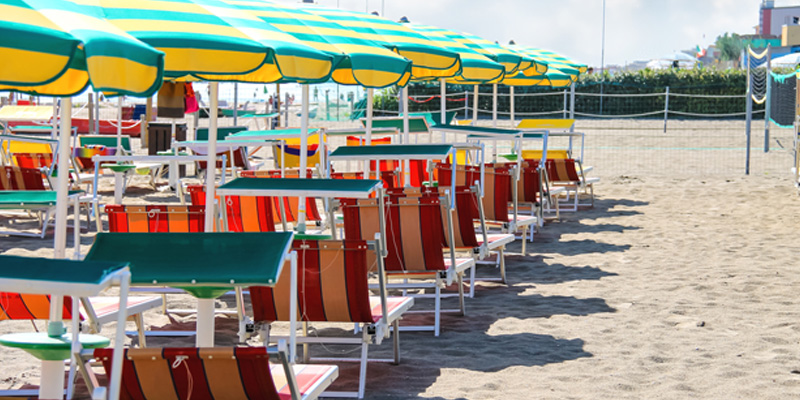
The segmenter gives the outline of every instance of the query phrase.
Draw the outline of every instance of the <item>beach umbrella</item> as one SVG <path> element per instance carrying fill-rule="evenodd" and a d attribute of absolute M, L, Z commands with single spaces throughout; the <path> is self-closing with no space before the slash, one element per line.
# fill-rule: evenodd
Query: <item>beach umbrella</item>
<path fill-rule="evenodd" d="M 588 68 L 586 64 L 580 63 L 558 53 L 548 50 L 533 47 L 517 45 L 513 43 L 507 47 L 519 53 L 528 55 L 548 65 L 549 67 L 557 69 L 563 73 L 576 76 L 587 72 Z"/>
<path fill-rule="evenodd" d="M 456 76 L 461 70 L 461 60 L 457 53 L 439 45 L 421 34 L 409 28 L 406 24 L 400 23 L 372 14 L 315 6 L 303 7 L 310 12 L 331 20 L 374 41 L 408 59 L 412 62 L 412 75 L 418 78 L 422 77 L 426 79 L 449 78 Z M 367 145 L 371 145 L 372 112 L 373 90 L 367 88 L 366 133 L 365 137 Z"/>
<path fill-rule="evenodd" d="M 97 9 L 85 8 L 70 1 L 26 0 L 6 0 L 0 6 L 3 18 L 0 22 L 0 56 L 4 60 L 0 72 L 0 90 L 63 97 L 61 111 L 61 132 L 58 159 L 62 169 L 58 175 L 56 192 L 55 258 L 65 258 L 68 184 L 67 168 L 70 155 L 71 113 L 71 96 L 82 93 L 90 84 L 95 91 L 103 91 L 110 95 L 126 94 L 138 96 L 151 96 L 160 88 L 163 70 L 163 53 L 121 31 L 105 21 Z M 42 382 L 39 398 L 60 398 L 63 394 L 63 374 L 61 378 Z M 61 325 L 62 296 L 52 296 L 50 325 Z M 119 397 L 119 379 L 115 375 L 110 382 L 110 397 Z M 122 369 L 122 352 L 115 352 L 112 362 L 115 369 Z M 60 330 L 54 326 L 53 332 Z"/>
<path fill-rule="evenodd" d="M 367 88 L 381 88 L 394 85 L 405 86 L 411 78 L 411 64 L 409 60 L 361 34 L 325 17 L 294 5 L 261 0 L 226 0 L 227 3 L 244 9 L 280 30 L 293 36 L 303 43 L 333 56 L 334 60 L 334 70 L 330 78 L 336 83 L 346 85 L 358 85 Z M 300 164 L 301 171 L 307 167 L 307 147 L 308 113 L 310 99 L 308 84 L 303 84 L 302 89 Z M 304 230 L 305 203 L 301 198 L 298 225 L 299 230 Z"/>

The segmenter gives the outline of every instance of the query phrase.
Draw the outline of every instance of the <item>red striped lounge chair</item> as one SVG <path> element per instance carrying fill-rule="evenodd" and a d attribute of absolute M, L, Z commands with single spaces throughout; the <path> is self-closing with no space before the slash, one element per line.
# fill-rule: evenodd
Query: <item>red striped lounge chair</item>
<path fill-rule="evenodd" d="M 594 202 L 593 185 L 599 181 L 600 177 L 586 177 L 580 161 L 573 159 L 548 159 L 545 164 L 549 179 L 554 186 L 560 186 L 565 188 L 567 192 L 565 203 L 570 202 L 569 197 L 571 193 L 575 195 L 572 201 L 572 206 L 568 208 L 564 208 L 559 205 L 560 211 L 577 211 L 579 206 L 584 206 L 593 207 Z M 581 193 L 588 194 L 590 198 L 590 203 L 579 203 L 579 196 Z"/>
<path fill-rule="evenodd" d="M 459 302 L 459 310 L 447 310 L 465 314 L 463 286 L 463 273 L 474 266 L 474 260 L 470 258 L 456 258 L 455 249 L 451 248 L 447 257 L 443 254 L 445 239 L 443 225 L 432 221 L 442 221 L 439 197 L 421 197 L 419 198 L 400 198 L 395 201 L 391 199 L 385 204 L 385 235 L 386 251 L 385 264 L 386 274 L 389 279 L 398 279 L 414 281 L 401 284 L 391 284 L 389 288 L 408 289 L 434 289 L 434 326 L 402 327 L 406 330 L 433 330 L 435 335 L 439 337 L 441 313 L 446 311 L 441 309 L 442 287 L 457 283 Z M 351 199 L 340 200 L 344 219 L 345 239 L 368 240 L 380 232 L 380 218 L 379 205 L 376 199 L 355 200 Z M 452 230 L 452 223 L 448 223 L 448 228 Z"/>
<path fill-rule="evenodd" d="M 490 165 L 484 167 L 483 197 L 481 203 L 483 207 L 485 222 L 488 227 L 500 228 L 501 232 L 521 232 L 522 244 L 521 253 L 525 254 L 527 240 L 533 241 L 533 232 L 538 219 L 534 216 L 519 215 L 517 207 L 513 206 L 511 215 L 509 215 L 509 203 L 514 201 L 516 194 L 516 186 L 511 184 L 513 171 L 508 168 L 494 168 Z M 456 171 L 456 182 L 457 186 L 466 185 L 470 186 L 480 180 L 480 167 L 474 166 L 459 166 Z M 447 187 L 451 185 L 451 164 L 438 163 L 436 167 L 438 174 L 440 187 Z M 473 215 L 478 215 L 476 210 Z"/>
<path fill-rule="evenodd" d="M 361 357 L 355 360 L 341 359 L 324 359 L 325 362 L 360 361 L 358 392 L 339 392 L 334 395 L 364 398 L 368 349 L 371 344 L 379 345 L 390 333 L 390 327 L 398 328 L 400 318 L 413 304 L 413 299 L 408 297 L 387 297 L 385 285 L 379 285 L 378 296 L 371 296 L 368 280 L 371 267 L 367 264 L 368 242 L 361 240 L 325 240 L 319 241 L 295 240 L 292 247 L 298 253 L 298 300 L 299 320 L 303 322 L 303 335 L 297 342 L 306 344 L 327 343 L 361 345 Z M 290 321 L 290 268 L 284 268 L 275 288 L 251 287 L 250 292 L 255 324 L 261 327 L 260 331 L 266 345 L 270 340 L 270 323 L 276 321 Z M 308 335 L 308 322 L 357 324 L 363 333 L 360 338 L 349 335 L 345 338 L 317 337 Z M 394 362 L 399 364 L 399 335 L 395 334 L 393 338 Z M 304 351 L 306 360 L 310 360 L 308 353 Z"/>
<path fill-rule="evenodd" d="M 285 222 L 296 222 L 299 214 L 299 199 L 295 197 L 282 197 L 284 204 Z M 323 220 L 319 212 L 316 198 L 306 198 L 306 222 L 315 222 L 318 226 L 322 225 Z M 281 178 L 281 170 L 260 170 L 258 171 L 243 171 L 240 177 L 263 178 Z M 285 171 L 285 177 L 290 178 L 299 178 L 299 171 L 290 169 Z M 273 198 L 275 211 L 280 210 L 280 198 Z M 313 170 L 309 169 L 306 174 L 306 178 L 310 179 L 313 178 Z M 278 219 L 276 223 L 280 223 L 280 212 L 275 212 L 275 217 Z"/>
<path fill-rule="evenodd" d="M 447 227 L 447 208 L 443 206 L 441 211 L 443 228 L 445 235 L 444 247 L 448 248 L 453 244 L 456 250 L 461 252 L 468 251 L 475 260 L 476 264 L 489 264 L 496 265 L 500 271 L 499 281 L 506 284 L 505 253 L 506 245 L 512 243 L 515 239 L 514 235 L 502 233 L 488 233 L 478 199 L 479 187 L 460 186 L 455 188 L 455 199 L 456 203 L 455 215 L 452 219 L 453 231 L 452 240 Z M 442 200 L 452 188 L 448 187 L 426 188 L 397 188 L 386 192 L 392 198 L 407 197 L 437 196 Z M 474 297 L 475 269 L 471 269 L 469 298 Z M 496 262 L 482 261 L 492 252 L 496 253 Z M 475 221 L 479 221 L 479 230 L 475 230 Z"/>
<path fill-rule="evenodd" d="M 284 351 L 275 352 L 262 347 L 235 347 L 231 348 L 184 348 L 126 349 L 123 363 L 121 399 L 128 400 L 172 399 L 176 400 L 249 399 L 278 400 L 295 400 L 316 399 L 338 376 L 338 367 L 325 365 L 290 365 Z M 96 349 L 93 353 L 94 358 L 101 362 L 107 374 L 111 367 L 112 349 Z M 270 356 L 279 358 L 280 364 L 270 363 Z M 88 356 L 84 353 L 84 359 L 92 356 L 90 351 Z"/>
<path fill-rule="evenodd" d="M 276 217 L 273 209 L 274 203 L 273 198 L 261 196 L 226 196 L 226 211 L 224 223 L 227 227 L 224 231 L 239 232 L 270 232 L 275 231 L 275 224 L 280 222 L 280 216 Z M 205 208 L 205 185 L 188 185 L 187 190 L 190 195 L 192 206 Z"/>

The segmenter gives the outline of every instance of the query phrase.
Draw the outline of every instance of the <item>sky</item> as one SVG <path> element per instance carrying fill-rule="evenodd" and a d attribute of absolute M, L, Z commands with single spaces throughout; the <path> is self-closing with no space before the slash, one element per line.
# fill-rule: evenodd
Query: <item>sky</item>
<path fill-rule="evenodd" d="M 490 40 L 506 43 L 512 39 L 518 44 L 544 48 L 558 52 L 588 65 L 597 66 L 601 65 L 603 0 L 315 0 L 318 4 L 358 11 L 381 11 L 383 1 L 386 17 L 395 21 L 405 15 L 413 22 L 442 27 L 474 34 Z M 677 51 L 694 48 L 699 45 L 704 48 L 715 41 L 716 37 L 726 33 L 752 34 L 758 22 L 761 0 L 606 0 L 605 64 L 623 65 L 638 60 L 648 60 L 667 56 Z M 789 0 L 778 0 L 776 6 L 796 4 L 800 2 Z M 286 2 L 295 2 L 299 0 L 282 0 Z"/>

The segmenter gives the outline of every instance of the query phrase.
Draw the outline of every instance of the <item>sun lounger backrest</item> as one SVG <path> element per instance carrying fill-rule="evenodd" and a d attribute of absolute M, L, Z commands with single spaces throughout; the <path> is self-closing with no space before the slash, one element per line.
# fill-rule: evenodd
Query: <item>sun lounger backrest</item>
<path fill-rule="evenodd" d="M 271 232 L 275 230 L 275 224 L 280 221 L 273 207 L 273 198 L 262 196 L 226 196 L 226 206 L 228 231 L 235 232 Z M 192 206 L 205 207 L 205 185 L 191 185 L 186 188 L 190 195 Z M 216 200 L 219 201 L 218 195 Z"/>
<path fill-rule="evenodd" d="M 225 140 L 226 137 L 235 133 L 247 130 L 247 126 L 234 126 L 230 127 L 217 127 L 217 141 Z M 196 135 L 195 140 L 200 141 L 207 141 L 208 139 L 209 128 L 198 128 L 196 131 Z"/>
<path fill-rule="evenodd" d="M 23 168 L 15 166 L 4 166 L 0 172 L 0 190 L 47 190 L 42 176 L 42 172 L 38 169 L 28 168 Z"/>
<path fill-rule="evenodd" d="M 80 169 L 85 171 L 94 170 L 94 162 L 91 157 L 98 156 L 108 156 L 116 154 L 116 148 L 102 145 L 86 145 L 73 149 L 73 156 L 77 165 Z"/>
<path fill-rule="evenodd" d="M 0 292 L 0 320 L 45 320 L 49 319 L 50 311 L 50 295 L 26 294 L 7 292 Z M 65 297 L 63 309 L 63 319 L 71 319 L 72 302 L 69 297 Z"/>
<path fill-rule="evenodd" d="M 548 159 L 545 164 L 550 182 L 575 182 L 580 181 L 580 177 L 577 172 L 576 167 L 576 161 L 573 159 Z"/>
<path fill-rule="evenodd" d="M 388 255 L 385 260 L 386 271 L 411 273 L 446 270 L 443 254 L 444 233 L 441 222 L 440 203 L 438 197 L 421 197 L 419 198 L 401 198 L 394 200 L 390 199 L 385 205 L 386 219 L 386 244 Z M 379 209 L 377 200 L 373 199 L 356 200 L 351 198 L 341 200 L 344 217 L 345 239 L 370 240 L 379 232 Z M 367 261 L 373 266 L 371 257 Z"/>
<path fill-rule="evenodd" d="M 448 211 L 443 203 L 440 211 L 443 235 L 444 240 L 443 245 L 448 248 L 451 242 L 457 248 L 479 247 L 474 226 L 474 221 L 480 217 L 476 212 L 475 207 L 477 203 L 477 195 L 467 186 L 456 187 L 456 211 L 452 220 L 454 231 L 454 237 L 451 241 L 447 225 L 446 214 Z M 421 188 L 401 188 L 391 189 L 387 191 L 388 196 L 393 199 L 405 197 L 428 197 L 432 196 L 441 198 L 445 196 L 445 192 L 452 189 L 449 187 L 441 187 L 437 188 L 427 187 Z"/>
<path fill-rule="evenodd" d="M 509 221 L 508 212 L 508 202 L 512 200 L 511 193 L 511 177 L 510 170 L 504 166 L 498 166 L 496 169 L 491 163 L 484 166 L 484 180 L 483 184 L 484 196 L 482 200 L 486 220 L 506 222 Z M 458 186 L 466 186 L 472 184 L 466 182 L 474 182 L 480 180 L 480 168 L 475 166 L 464 166 L 458 165 L 456 171 L 456 181 Z M 440 187 L 450 187 L 452 166 L 450 164 L 438 163 L 436 167 L 438 172 Z M 474 215 L 478 215 L 477 206 L 472 211 Z"/>
<path fill-rule="evenodd" d="M 77 137 L 79 146 L 83 147 L 95 145 L 95 146 L 100 145 L 109 148 L 117 148 L 117 136 L 101 135 L 81 135 Z M 122 149 L 126 152 L 131 152 L 132 147 L 131 146 L 130 137 L 124 134 L 121 139 L 121 143 Z"/>
<path fill-rule="evenodd" d="M 399 162 L 394 160 L 382 160 L 378 161 L 370 161 L 370 170 L 389 171 L 395 170 L 400 167 Z M 349 146 L 366 146 L 366 139 L 348 135 L 346 145 Z M 392 137 L 379 137 L 377 138 L 371 138 L 371 146 L 382 145 L 388 145 L 392 144 Z"/>
<path fill-rule="evenodd" d="M 397 187 L 397 173 L 394 171 L 380 171 L 380 179 L 383 183 L 385 189 L 389 189 Z M 331 179 L 363 179 L 365 173 L 361 172 L 331 172 Z M 372 171 L 370 179 L 376 179 L 374 171 L 373 173 Z"/>
<path fill-rule="evenodd" d="M 195 400 L 218 399 L 254 399 L 277 400 L 281 399 L 271 372 L 268 353 L 264 347 L 238 347 L 218 348 L 148 348 L 126 349 L 123 363 L 121 399 L 139 400 L 150 399 L 190 399 Z M 94 357 L 101 362 L 106 372 L 110 370 L 113 349 L 95 349 Z"/>
<path fill-rule="evenodd" d="M 109 226 L 109 231 L 117 233 L 154 233 L 159 232 L 163 233 L 192 232 L 204 232 L 204 224 L 205 208 L 201 206 L 176 206 L 154 205 L 106 205 L 104 211 L 108 214 Z"/>
<path fill-rule="evenodd" d="M 295 197 L 289 197 L 277 198 L 273 198 L 274 204 L 276 223 L 280 223 L 280 199 L 283 199 L 287 222 L 295 222 L 299 211 L 299 198 Z M 321 221 L 322 219 L 318 209 L 316 198 L 306 197 L 306 221 Z M 242 171 L 241 177 L 269 178 L 273 178 L 277 179 L 281 178 L 281 170 L 262 170 L 260 171 Z M 285 178 L 299 178 L 299 170 L 285 170 Z M 306 173 L 306 179 L 313 179 L 313 170 L 308 169 Z"/>
<path fill-rule="evenodd" d="M 368 246 L 364 240 L 325 240 L 321 241 L 295 240 L 292 248 L 297 251 L 298 267 L 298 310 L 300 321 L 317 322 L 367 323 L 376 323 L 370 304 L 368 281 L 369 267 L 367 263 Z M 287 264 L 283 269 L 275 287 L 250 287 L 250 294 L 255 322 L 290 321 L 290 269 Z"/>

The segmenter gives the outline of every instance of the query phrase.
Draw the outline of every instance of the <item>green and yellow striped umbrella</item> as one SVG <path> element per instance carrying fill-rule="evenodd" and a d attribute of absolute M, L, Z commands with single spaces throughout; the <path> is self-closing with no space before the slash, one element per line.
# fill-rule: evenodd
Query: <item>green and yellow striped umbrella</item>
<path fill-rule="evenodd" d="M 457 41 L 481 54 L 499 63 L 505 67 L 506 75 L 521 72 L 528 76 L 541 75 L 547 71 L 547 65 L 539 62 L 534 58 L 526 54 L 517 52 L 513 50 L 472 34 L 439 28 L 438 32 L 445 36 Z"/>
<path fill-rule="evenodd" d="M 522 73 L 518 73 L 514 75 L 504 77 L 499 83 L 504 85 L 513 86 L 540 86 L 558 88 L 568 87 L 577 80 L 577 75 L 566 74 L 555 68 L 550 68 L 545 74 L 534 76 L 526 76 Z"/>
<path fill-rule="evenodd" d="M 587 65 L 576 62 L 564 56 L 552 51 L 531 47 L 515 45 L 510 45 L 509 48 L 523 54 L 529 55 L 535 59 L 540 60 L 547 64 L 549 66 L 567 74 L 577 76 L 587 71 Z"/>
<path fill-rule="evenodd" d="M 448 78 L 456 76 L 461 70 L 461 62 L 458 54 L 437 44 L 403 24 L 376 15 L 318 6 L 305 6 L 305 10 L 333 21 L 387 48 L 412 61 L 412 75 L 418 77 L 424 73 L 430 74 L 427 78 Z"/>
<path fill-rule="evenodd" d="M 308 46 L 253 15 L 249 11 L 219 0 L 88 0 L 101 6 L 105 15 L 112 24 L 165 53 L 165 74 L 171 78 L 183 78 L 192 77 L 212 81 L 273 82 L 284 80 L 304 82 L 320 82 L 329 80 L 333 66 L 333 57 Z"/>
<path fill-rule="evenodd" d="M 447 31 L 440 28 L 430 26 L 408 23 L 407 26 L 416 32 L 424 36 L 438 45 L 458 53 L 461 59 L 462 67 L 461 72 L 453 78 L 448 79 L 455 83 L 462 83 L 466 82 L 475 83 L 487 83 L 501 79 L 506 74 L 506 67 L 472 48 L 459 41 L 445 35 Z M 432 75 L 427 71 L 421 69 L 415 71 L 414 79 L 423 80 Z"/>
<path fill-rule="evenodd" d="M 337 83 L 347 85 L 358 85 L 370 88 L 379 88 L 395 85 L 405 86 L 411 78 L 411 65 L 410 61 L 362 35 L 322 16 L 310 12 L 290 4 L 283 4 L 262 0 L 224 0 L 224 2 L 246 11 L 283 32 L 287 33 L 304 44 L 333 56 L 334 60 L 334 70 L 331 78 Z"/>
<path fill-rule="evenodd" d="M 97 91 L 137 96 L 149 96 L 155 93 L 161 85 L 164 61 L 163 53 L 138 40 L 107 22 L 98 8 L 85 6 L 80 2 L 65 0 L 4 0 L 0 6 L 0 13 L 4 16 L 0 22 L 0 57 L 3 61 L 0 70 L 0 90 L 16 91 L 39 95 L 68 97 L 81 93 L 90 85 Z"/>

